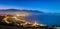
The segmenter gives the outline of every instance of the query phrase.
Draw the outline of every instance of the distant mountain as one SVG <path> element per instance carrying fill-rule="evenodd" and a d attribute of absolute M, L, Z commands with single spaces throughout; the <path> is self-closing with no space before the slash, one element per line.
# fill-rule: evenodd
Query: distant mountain
<path fill-rule="evenodd" d="M 20 11 L 27 12 L 32 12 L 43 13 L 42 11 L 32 10 L 22 9 L 24 10 L 18 9 L 4 9 L 6 10 L 3 9 L 1 10 L 0 11 L 10 11 L 8 12 L 13 11 L 18 11 L 22 12 Z"/>

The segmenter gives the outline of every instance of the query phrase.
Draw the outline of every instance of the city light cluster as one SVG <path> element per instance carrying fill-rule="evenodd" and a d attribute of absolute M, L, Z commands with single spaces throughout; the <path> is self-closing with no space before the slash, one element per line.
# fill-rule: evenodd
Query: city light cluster
<path fill-rule="evenodd" d="M 24 19 L 22 19 L 19 17 L 17 16 L 24 16 L 21 14 L 22 15 L 17 14 L 13 15 L 1 15 L 6 17 L 3 19 L 4 22 L 8 24 L 13 23 L 15 23 L 13 24 L 19 26 L 20 25 L 24 26 L 28 25 L 33 26 L 38 26 L 36 25 L 44 26 L 44 24 L 39 24 L 35 21 L 36 22 L 30 22 Z M 25 15 L 26 17 L 26 14 Z"/>

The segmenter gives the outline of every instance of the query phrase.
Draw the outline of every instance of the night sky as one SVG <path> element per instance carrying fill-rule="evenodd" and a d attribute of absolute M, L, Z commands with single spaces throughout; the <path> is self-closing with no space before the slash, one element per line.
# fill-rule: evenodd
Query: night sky
<path fill-rule="evenodd" d="M 0 9 L 5 8 L 12 8 L 25 9 L 31 9 L 29 10 L 33 9 L 31 10 L 37 10 L 47 12 L 60 12 L 60 0 L 0 0 Z"/>

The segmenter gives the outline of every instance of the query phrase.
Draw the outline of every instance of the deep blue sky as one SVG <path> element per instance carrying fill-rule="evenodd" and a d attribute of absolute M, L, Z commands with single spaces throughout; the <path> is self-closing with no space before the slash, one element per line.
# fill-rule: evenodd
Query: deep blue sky
<path fill-rule="evenodd" d="M 14 8 L 16 7 L 16 8 L 25 8 L 25 9 L 32 9 L 32 10 L 41 10 L 45 12 L 59 12 L 60 11 L 60 0 L 0 0 L 0 5 L 2 5 L 0 8 L 2 7 L 3 8 L 7 6 L 7 7 Z M 2 6 L 3 6 L 3 7 Z M 11 7 L 10 6 L 11 6 Z"/>

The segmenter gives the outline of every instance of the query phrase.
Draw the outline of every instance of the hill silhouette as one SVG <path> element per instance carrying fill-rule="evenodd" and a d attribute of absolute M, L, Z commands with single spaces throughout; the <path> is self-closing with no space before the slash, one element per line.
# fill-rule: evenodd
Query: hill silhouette
<path fill-rule="evenodd" d="M 4 9 L 6 10 L 2 9 L 0 11 L 18 11 L 22 12 L 20 11 L 27 12 L 32 12 L 43 13 L 42 11 L 34 10 L 30 10 L 24 9 L 20 10 L 22 9 Z"/>

